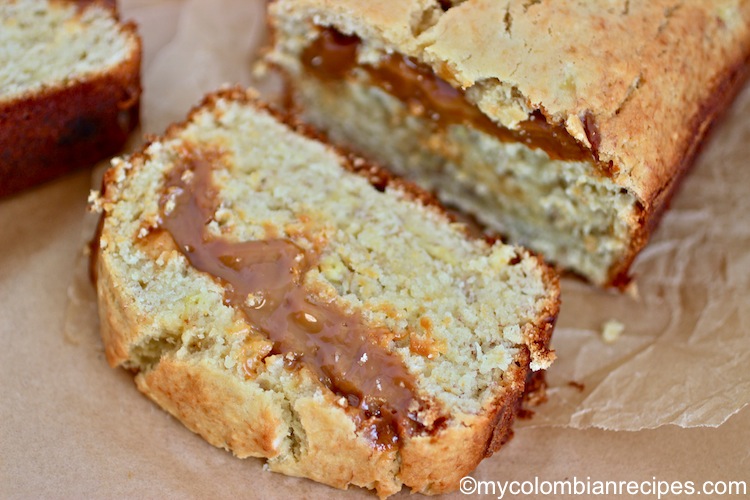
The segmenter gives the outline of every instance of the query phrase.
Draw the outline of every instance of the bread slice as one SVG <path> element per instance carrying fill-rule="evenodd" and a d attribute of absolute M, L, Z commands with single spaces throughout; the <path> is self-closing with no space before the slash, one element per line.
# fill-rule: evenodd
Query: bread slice
<path fill-rule="evenodd" d="M 615 2 L 567 0 L 476 0 L 454 1 L 416 0 L 280 0 L 270 3 L 270 17 L 275 39 L 267 59 L 290 75 L 294 99 L 306 119 L 327 132 L 331 140 L 378 160 L 436 193 L 443 200 L 475 215 L 480 221 L 597 284 L 625 286 L 630 264 L 643 246 L 716 115 L 729 102 L 743 80 L 750 54 L 750 3 L 720 0 Z"/>
<path fill-rule="evenodd" d="M 545 369 L 555 357 L 547 347 L 558 309 L 558 283 L 553 271 L 522 249 L 467 236 L 464 225 L 453 222 L 427 194 L 371 165 L 340 152 L 256 102 L 251 93 L 235 89 L 211 95 L 188 118 L 134 156 L 114 162 L 93 205 L 104 212 L 94 255 L 102 335 L 109 364 L 135 370 L 137 388 L 212 444 L 231 450 L 239 457 L 265 457 L 270 470 L 308 478 L 340 488 L 355 485 L 377 490 L 384 497 L 406 486 L 420 492 L 435 493 L 456 489 L 459 479 L 508 439 L 529 370 Z"/>
<path fill-rule="evenodd" d="M 139 111 L 141 43 L 133 23 L 120 24 L 113 2 L 102 1 L 44 0 L 5 0 L 0 2 L 0 197 L 63 174 L 77 167 L 89 166 L 120 151 L 130 132 L 138 123 Z"/>

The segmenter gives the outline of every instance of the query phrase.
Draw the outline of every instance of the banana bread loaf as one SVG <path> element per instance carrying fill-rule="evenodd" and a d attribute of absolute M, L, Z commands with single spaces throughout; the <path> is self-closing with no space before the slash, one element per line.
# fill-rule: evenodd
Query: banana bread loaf
<path fill-rule="evenodd" d="M 269 5 L 274 42 L 267 59 L 288 73 L 294 99 L 305 119 L 326 130 L 332 140 L 374 158 L 433 191 L 445 201 L 473 214 L 482 222 L 597 284 L 625 286 L 631 262 L 640 251 L 717 113 L 728 103 L 743 78 L 750 53 L 750 1 L 722 0 L 671 1 L 487 0 L 442 1 L 430 0 L 277 0 Z"/>

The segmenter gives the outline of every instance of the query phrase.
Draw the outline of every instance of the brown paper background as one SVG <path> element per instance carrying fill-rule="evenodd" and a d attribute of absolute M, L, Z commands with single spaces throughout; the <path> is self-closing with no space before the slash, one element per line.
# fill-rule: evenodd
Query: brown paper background
<path fill-rule="evenodd" d="M 549 372 L 551 401 L 539 408 L 535 418 L 518 426 L 515 438 L 500 453 L 482 463 L 474 476 L 480 479 L 505 480 L 561 479 L 574 476 L 606 480 L 750 480 L 750 410 L 744 408 L 750 400 L 750 336 L 746 330 L 750 319 L 750 173 L 750 90 L 748 86 L 712 137 L 647 249 L 635 264 L 640 299 L 596 290 L 579 282 L 564 280 L 563 308 L 554 342 L 560 358 Z M 91 234 L 81 216 L 91 181 L 90 172 L 82 172 L 0 202 L 0 337 L 4 343 L 0 356 L 0 497 L 228 497 L 253 498 L 273 496 L 363 497 L 361 490 L 342 493 L 312 482 L 263 472 L 261 460 L 239 460 L 206 444 L 139 394 L 128 373 L 107 367 L 96 331 L 95 313 L 79 256 L 83 234 Z M 143 130 L 152 134 L 179 118 L 208 91 L 224 83 L 251 83 L 250 63 L 263 36 L 262 2 L 258 0 L 121 0 L 122 17 L 139 21 L 145 44 Z M 600 326 L 611 318 L 625 323 L 625 332 L 614 345 L 601 342 Z M 601 429 L 654 429 L 625 433 Z M 585 384 L 582 392 L 567 384 L 572 381 Z"/>

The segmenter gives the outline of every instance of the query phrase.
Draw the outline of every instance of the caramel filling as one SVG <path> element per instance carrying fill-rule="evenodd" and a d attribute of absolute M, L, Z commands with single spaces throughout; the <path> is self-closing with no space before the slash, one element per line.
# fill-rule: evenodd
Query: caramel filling
<path fill-rule="evenodd" d="M 411 112 L 428 119 L 443 128 L 456 124 L 468 125 L 495 137 L 504 142 L 521 142 L 531 148 L 542 149 L 554 160 L 578 161 L 596 160 L 594 153 L 577 142 L 562 126 L 549 124 L 540 111 L 535 111 L 528 120 L 521 122 L 518 129 L 510 129 L 494 123 L 474 105 L 467 100 L 462 90 L 455 88 L 439 77 L 428 67 L 400 54 L 387 55 L 375 66 L 357 64 L 357 56 L 360 40 L 355 36 L 347 36 L 329 28 L 323 30 L 318 38 L 304 50 L 301 60 L 308 72 L 322 80 L 345 79 L 357 67 L 365 71 L 373 83 L 406 104 Z"/>
<path fill-rule="evenodd" d="M 282 354 L 289 369 L 305 366 L 338 397 L 338 404 L 349 412 L 362 432 L 380 449 L 388 449 L 397 445 L 403 436 L 427 430 L 416 413 L 427 410 L 429 403 L 417 396 L 416 381 L 398 357 L 379 344 L 394 337 L 387 329 L 369 327 L 360 313 L 346 313 L 329 303 L 320 303 L 306 291 L 302 284 L 305 273 L 315 265 L 315 256 L 303 250 L 290 240 L 282 238 L 253 241 L 236 242 L 210 235 L 206 228 L 217 208 L 216 189 L 211 180 L 212 165 L 219 158 L 214 154 L 197 151 L 185 151 L 180 161 L 166 177 L 165 192 L 160 201 L 160 221 L 156 231 L 167 231 L 193 267 L 212 276 L 224 287 L 224 301 L 245 315 L 250 325 L 265 334 L 273 343 L 271 354 Z"/>

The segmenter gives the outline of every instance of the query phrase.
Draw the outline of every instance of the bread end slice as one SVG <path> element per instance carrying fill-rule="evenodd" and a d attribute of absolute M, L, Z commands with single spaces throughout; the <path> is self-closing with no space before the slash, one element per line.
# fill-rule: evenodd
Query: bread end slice
<path fill-rule="evenodd" d="M 414 491 L 433 494 L 457 489 L 459 480 L 508 439 L 529 372 L 547 367 L 555 357 L 548 344 L 560 303 L 557 277 L 545 264 L 522 249 L 469 236 L 464 225 L 453 221 L 428 194 L 373 165 L 337 150 L 294 121 L 260 104 L 251 91 L 228 89 L 208 96 L 191 114 L 137 154 L 114 163 L 94 204 L 103 214 L 94 255 L 102 334 L 109 363 L 135 370 L 137 388 L 212 444 L 232 451 L 238 457 L 265 457 L 271 470 L 343 488 L 353 485 L 373 489 L 383 498 L 407 486 Z"/>
<path fill-rule="evenodd" d="M 64 0 L 13 0 L 0 3 L 0 90 L 0 197 L 59 176 L 76 168 L 89 166 L 120 151 L 139 120 L 141 43 L 134 24 L 120 22 L 113 2 L 101 1 L 80 2 Z"/>

